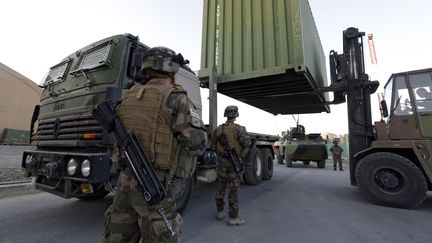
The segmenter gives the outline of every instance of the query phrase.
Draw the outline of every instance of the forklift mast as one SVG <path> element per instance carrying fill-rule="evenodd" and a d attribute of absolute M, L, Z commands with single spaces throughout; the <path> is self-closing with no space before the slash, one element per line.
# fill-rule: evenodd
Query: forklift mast
<path fill-rule="evenodd" d="M 357 162 L 355 155 L 359 152 L 369 148 L 375 137 L 374 135 L 371 111 L 371 102 L 370 95 L 374 93 L 379 85 L 379 81 L 370 81 L 369 76 L 365 73 L 363 39 L 365 32 L 359 32 L 357 28 L 347 28 L 343 33 L 343 54 L 338 55 L 334 50 L 330 51 L 330 65 L 331 85 L 334 89 L 334 100 L 329 104 L 335 104 L 347 102 L 349 139 L 349 152 L 350 172 L 351 184 L 356 185 L 354 171 Z"/>

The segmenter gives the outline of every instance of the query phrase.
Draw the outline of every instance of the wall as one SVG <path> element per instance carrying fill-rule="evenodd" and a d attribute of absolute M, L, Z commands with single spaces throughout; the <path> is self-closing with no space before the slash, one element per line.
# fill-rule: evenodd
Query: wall
<path fill-rule="evenodd" d="M 42 89 L 37 86 L 37 84 L 0 62 L 0 138 L 4 128 L 9 128 L 30 131 L 30 123 L 33 112 L 34 106 L 39 103 Z"/>

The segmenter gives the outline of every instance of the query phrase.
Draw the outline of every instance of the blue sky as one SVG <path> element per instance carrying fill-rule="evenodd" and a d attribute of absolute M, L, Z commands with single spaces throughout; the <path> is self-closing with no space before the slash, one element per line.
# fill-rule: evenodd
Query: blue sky
<path fill-rule="evenodd" d="M 124 0 L 120 1 L 110 0 L 77 0 L 73 1 L 59 0 L 2 0 L 0 4 L 0 23 L 2 23 L 0 43 L 0 62 L 19 72 L 37 83 L 42 80 L 49 68 L 74 51 L 90 43 L 114 34 L 129 33 L 139 36 L 141 41 L 150 46 L 167 46 L 181 53 L 191 61 L 191 67 L 195 70 L 199 70 L 200 58 L 202 10 L 202 0 Z M 361 1 L 347 0 L 309 0 L 326 57 L 331 49 L 342 52 L 342 31 L 351 26 L 356 27 L 363 31 L 374 35 L 378 65 L 371 65 L 366 45 L 366 69 L 373 80 L 379 80 L 381 84 L 379 92 L 391 73 L 431 67 L 432 44 L 432 33 L 429 28 L 432 23 L 432 1 L 426 0 L 405 1 L 397 0 L 365 0 Z M 291 115 L 277 117 L 223 96 L 219 100 L 219 123 L 224 120 L 222 116 L 224 107 L 231 104 L 238 105 L 240 110 L 239 123 L 246 126 L 249 131 L 276 134 L 296 124 Z M 304 124 L 307 132 L 326 132 L 347 133 L 346 104 L 331 106 L 332 113 L 300 115 L 300 123 Z M 378 104 L 375 93 L 372 100 L 374 121 L 379 119 Z M 206 113 L 206 92 L 203 92 L 203 104 Z M 208 116 L 204 113 L 204 121 L 208 121 Z"/>

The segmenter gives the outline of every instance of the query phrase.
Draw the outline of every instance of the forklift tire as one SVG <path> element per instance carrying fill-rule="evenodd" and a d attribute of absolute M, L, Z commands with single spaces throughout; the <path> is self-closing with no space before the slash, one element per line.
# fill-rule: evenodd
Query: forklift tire
<path fill-rule="evenodd" d="M 281 155 L 277 155 L 275 156 L 276 158 L 276 162 L 279 164 L 283 164 L 283 156 Z"/>
<path fill-rule="evenodd" d="M 263 179 L 265 180 L 269 180 L 272 178 L 273 174 L 273 156 L 270 149 L 266 148 L 265 148 L 261 150 L 262 155 L 263 167 Z"/>
<path fill-rule="evenodd" d="M 382 152 L 371 154 L 360 160 L 355 170 L 355 174 L 359 189 L 365 198 L 371 202 L 380 205 L 400 208 L 411 209 L 417 208 L 422 204 L 426 197 L 427 189 L 427 183 L 423 174 L 415 164 L 406 158 L 394 153 Z"/>
<path fill-rule="evenodd" d="M 317 167 L 320 168 L 325 168 L 326 162 L 325 160 L 321 160 L 317 162 Z"/>
<path fill-rule="evenodd" d="M 249 155 L 250 161 L 246 164 L 245 169 L 245 180 L 247 184 L 252 185 L 256 185 L 260 184 L 263 178 L 263 164 L 261 151 L 257 148 L 255 147 L 254 146 L 250 152 L 250 157 Z"/>
<path fill-rule="evenodd" d="M 293 167 L 292 160 L 291 158 L 287 157 L 286 157 L 285 161 L 286 159 L 286 166 L 289 167 Z"/>

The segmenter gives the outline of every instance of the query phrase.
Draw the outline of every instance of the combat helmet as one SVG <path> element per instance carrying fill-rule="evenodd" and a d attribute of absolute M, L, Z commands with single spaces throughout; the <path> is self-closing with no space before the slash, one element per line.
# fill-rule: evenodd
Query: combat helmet
<path fill-rule="evenodd" d="M 180 67 L 188 63 L 181 54 L 177 54 L 172 50 L 166 47 L 158 46 L 160 47 L 154 47 L 149 49 L 143 53 L 141 70 L 143 75 L 148 79 L 156 77 L 161 77 L 172 76 L 178 71 Z"/>
<path fill-rule="evenodd" d="M 225 109 L 224 113 L 224 117 L 231 118 L 235 118 L 239 116 L 238 107 L 236 106 L 227 106 Z"/>

